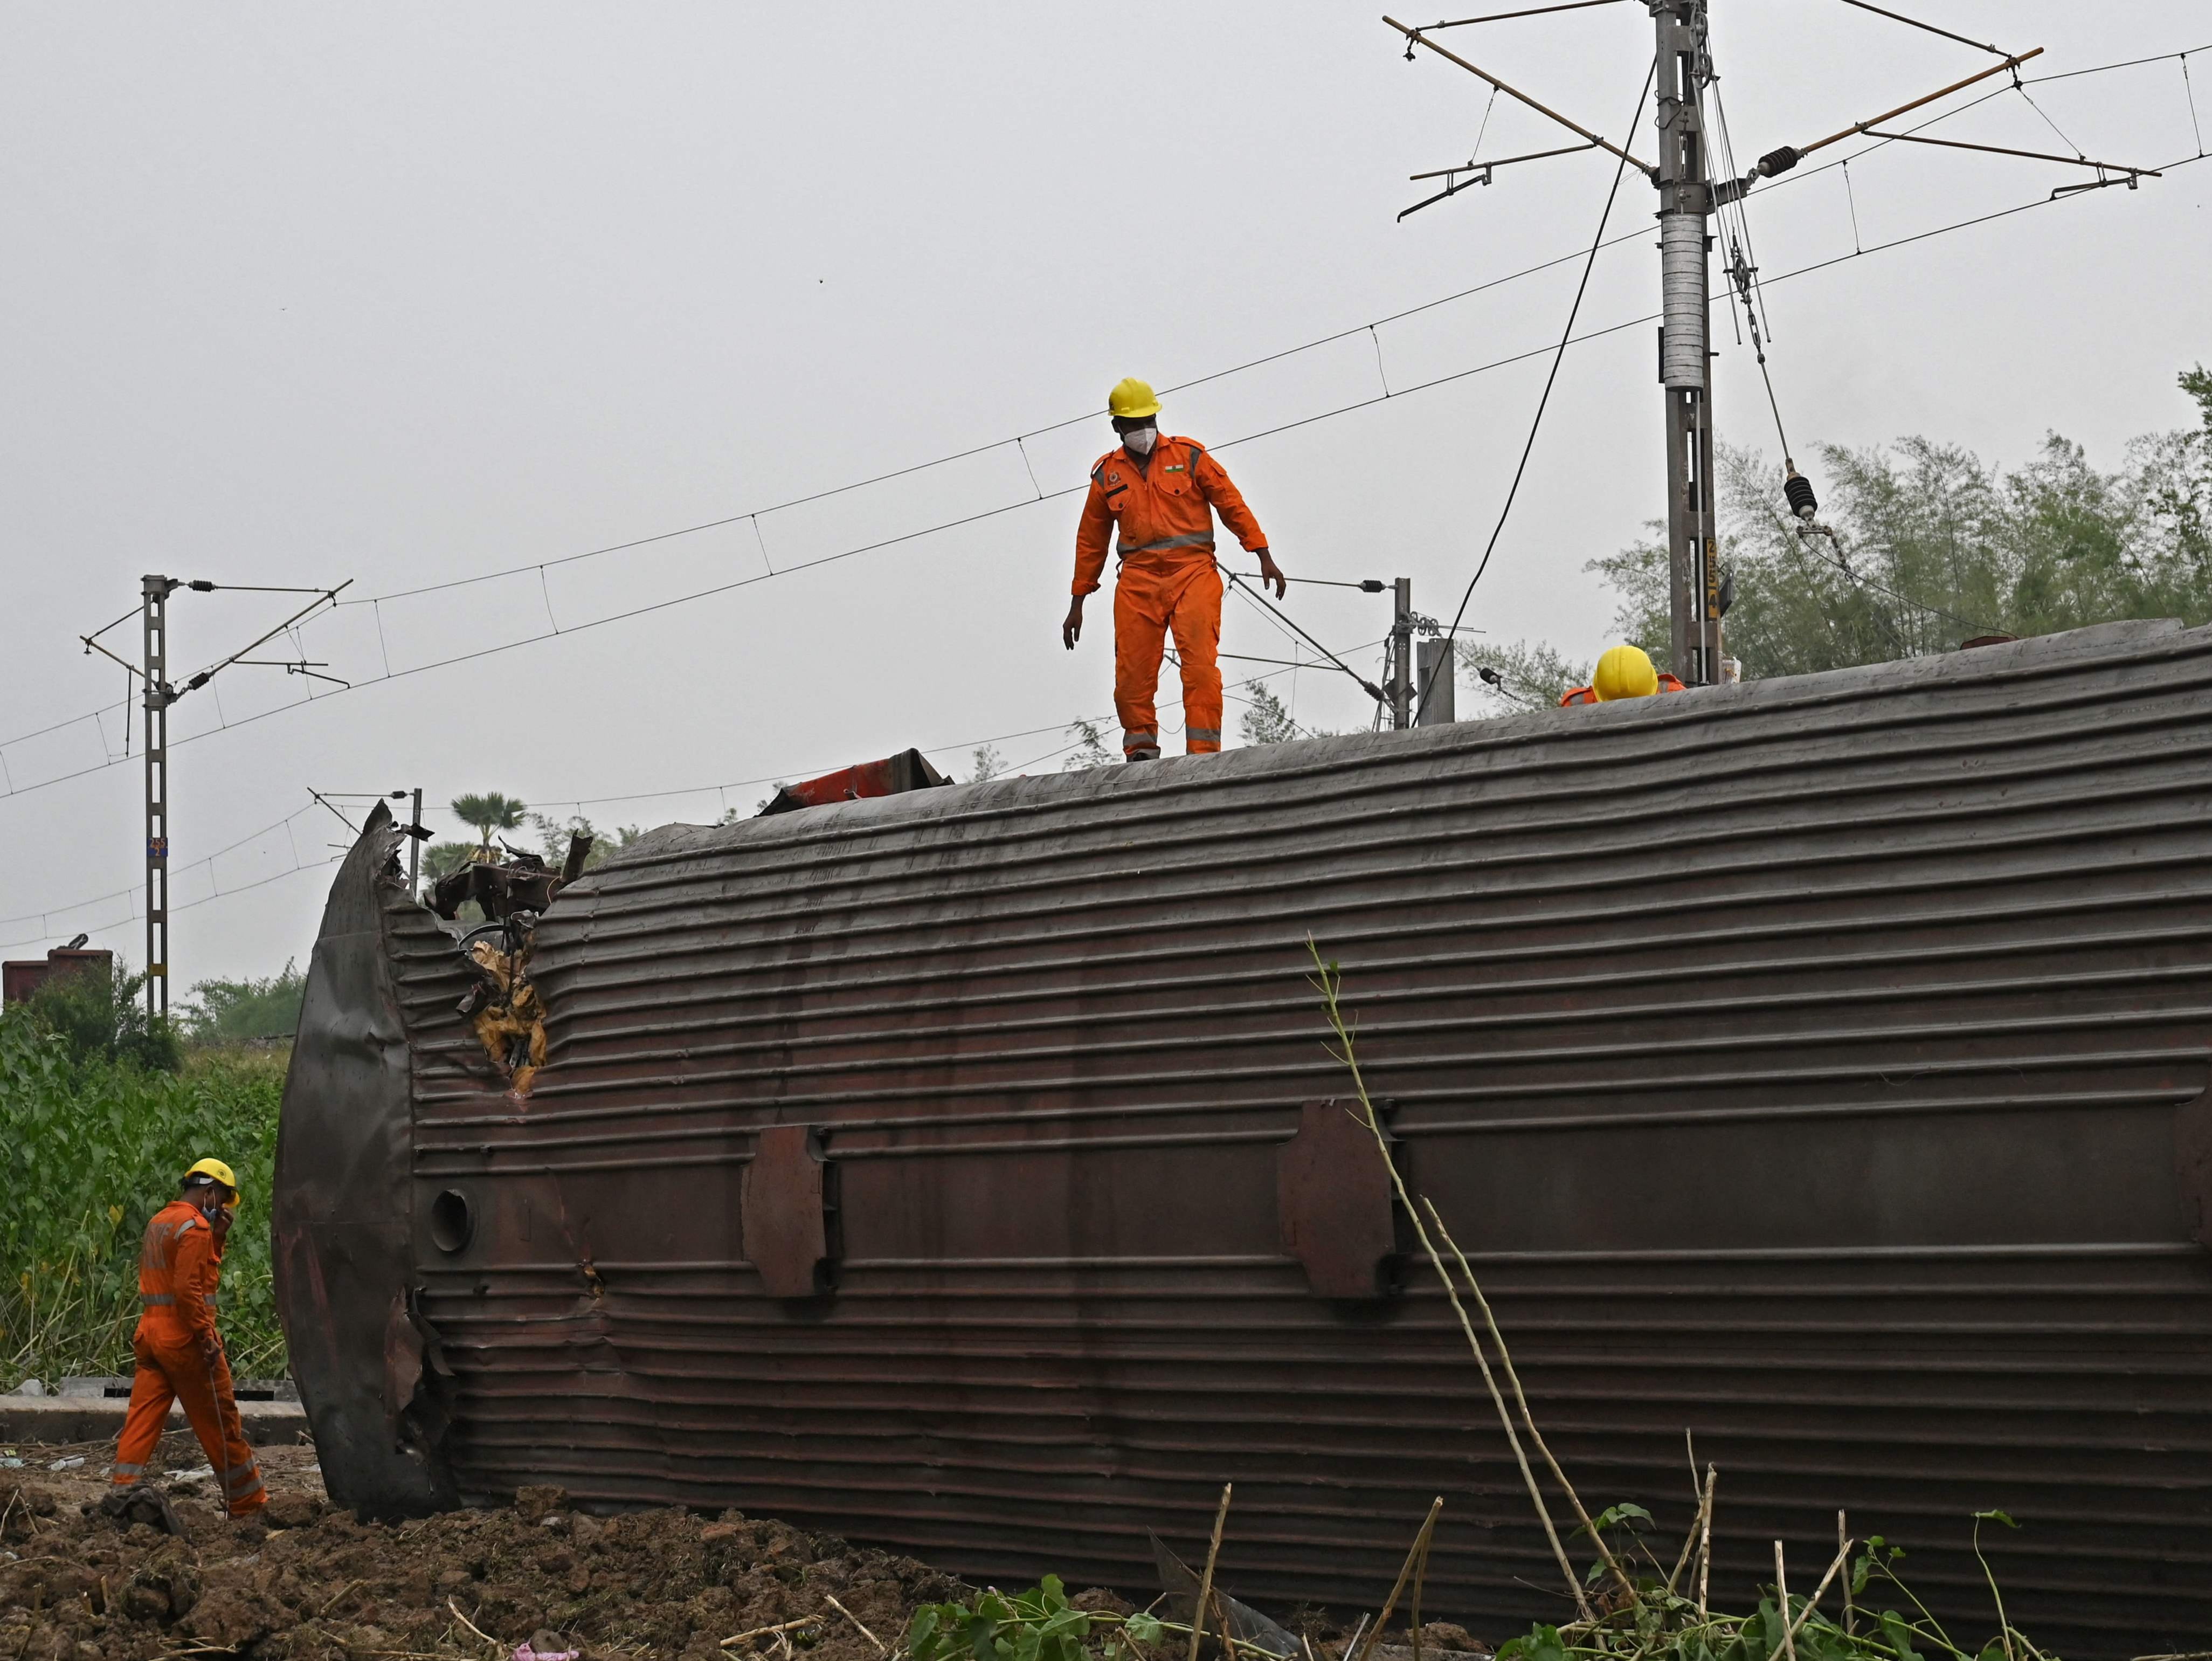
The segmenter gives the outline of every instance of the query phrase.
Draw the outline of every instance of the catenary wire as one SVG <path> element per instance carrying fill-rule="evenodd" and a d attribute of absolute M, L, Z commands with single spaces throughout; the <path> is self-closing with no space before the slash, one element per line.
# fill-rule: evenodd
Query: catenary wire
<path fill-rule="evenodd" d="M 793 776 L 810 776 L 824 769 L 819 761 L 769 775 L 697 786 L 592 798 L 540 797 L 541 805 L 550 807 L 573 806 L 580 818 L 585 807 L 687 796 L 704 796 L 785 782 Z M 173 868 L 173 880 L 204 866 L 211 867 L 216 860 L 294 824 L 336 800 L 385 800 L 399 793 L 310 791 L 309 804 L 198 859 Z M 143 916 L 136 903 L 144 891 L 141 884 L 41 911 L 0 918 L 0 928 L 36 919 L 42 923 L 118 899 L 130 899 L 132 906 L 125 917 L 91 926 L 100 930 L 122 927 Z M 1111 711 L 1044 726 L 928 746 L 924 754 L 949 754 L 1049 732 L 1064 733 L 1079 728 L 1096 729 L 1112 716 Z M 171 906 L 179 912 L 254 890 L 307 870 L 325 868 L 340 859 L 301 861 L 295 840 L 292 849 L 295 864 L 284 871 Z M 1018 771 L 1085 746 L 1089 736 L 1009 767 L 1007 771 Z M 0 941 L 0 949 L 12 949 L 62 938 L 74 930 L 62 930 Z M 1269 672 L 1244 678 L 1238 684 L 1250 686 L 1304 666 L 1285 663 Z M 1256 705 L 1224 690 L 1224 697 L 1250 708 Z M 1182 707 L 1177 697 L 1159 706 L 1170 710 Z M 1377 641 L 1344 649 L 1351 653 L 1370 648 Z M 1298 731 L 1318 736 L 1293 721 Z M 1179 663 L 1170 652 L 1168 660 Z"/>
<path fill-rule="evenodd" d="M 1759 286 L 1763 289 L 1765 282 L 1778 282 L 1827 268 L 1845 259 L 1857 258 L 1904 246 L 1955 230 L 1965 229 L 2035 207 L 2047 204 L 2047 198 L 2039 198 L 2009 209 L 1997 210 L 1990 214 L 1979 216 L 1869 246 L 1855 246 L 1851 254 L 1814 263 L 1763 281 Z M 976 514 L 944 523 L 836 553 L 781 571 L 771 570 L 769 575 L 783 575 L 791 570 L 804 569 L 859 554 L 875 551 L 945 530 L 988 519 L 1021 506 L 1033 505 L 1034 501 L 1052 499 L 1058 496 L 1071 494 L 1083 487 L 1078 486 L 1020 502 L 1006 504 Z M 382 680 L 400 678 L 432 669 L 451 666 L 524 645 L 533 644 L 553 636 L 550 631 L 546 635 L 531 636 L 471 653 L 461 654 L 394 672 L 388 671 L 383 677 L 368 678 L 342 691 L 352 691 L 379 684 Z M 2171 60 L 2181 62 L 2185 78 L 2186 75 L 2186 57 L 2211 49 L 2212 46 L 2199 46 L 2176 52 L 2168 52 L 2090 66 L 2076 70 L 2059 72 L 2042 76 L 2027 78 L 2027 84 L 2040 84 L 2045 82 L 2112 71 Z M 534 569 L 544 564 L 556 564 L 592 557 L 597 552 L 612 551 L 623 548 L 638 546 L 688 533 L 688 530 L 661 533 L 654 537 L 637 538 L 625 544 L 610 545 L 608 548 L 547 562 L 535 562 L 503 571 L 483 574 L 470 578 L 458 579 L 448 584 L 434 585 L 430 588 L 399 591 L 403 593 L 430 592 L 436 588 L 465 586 L 471 583 L 495 580 L 500 577 Z M 1575 257 L 1570 253 L 1503 277 L 1413 307 L 1407 308 L 1377 319 L 1376 323 L 1386 323 L 1416 314 L 1536 272 L 1559 265 Z M 1310 343 L 1269 355 L 1194 380 L 1182 383 L 1169 390 L 1173 391 L 1202 384 L 1286 357 L 1317 346 L 1348 338 L 1371 326 L 1362 325 Z M 697 591 L 648 606 L 617 613 L 574 626 L 568 632 L 597 626 L 600 624 L 616 622 L 698 599 L 708 598 L 763 579 L 751 578 Z M 1230 444 L 1249 442 L 1356 411 L 1385 400 L 1377 398 L 1359 400 L 1310 417 L 1247 435 L 1215 448 L 1228 448 Z M 1832 167 L 1846 167 L 1850 161 L 1859 158 L 1896 141 L 1885 138 L 1869 143 L 1847 155 L 1814 167 L 1796 171 L 1771 182 L 1751 194 L 1765 194 L 1767 190 L 1784 187 L 1814 176 Z M 1425 390 L 1491 369 L 1504 367 L 1540 355 L 1543 348 L 1534 351 L 1514 355 L 1465 370 L 1438 377 L 1400 389 L 1396 395 L 1402 397 L 1413 392 Z M 10 776 L 0 785 L 0 800 L 43 788 L 102 770 L 114 763 L 105 761 L 89 767 L 82 768 L 21 786 L 15 785 Z M 0 752 L 33 738 L 43 736 L 85 721 L 97 719 L 100 711 L 93 711 L 41 727 L 6 740 L 0 740 Z M 1966 112 L 2010 88 L 2007 87 L 1952 110 L 1942 113 L 1907 131 L 1917 131 L 1936 122 Z M 1588 339 L 1650 321 L 1652 314 L 1604 330 L 1596 331 L 1578 339 Z M 759 513 L 774 511 L 774 508 L 763 508 L 714 521 L 709 524 L 727 524 L 738 522 L 748 518 L 757 518 Z M 1628 233 L 1603 243 L 1603 246 L 1613 246 L 1647 234 L 1640 231 Z M 285 705 L 230 724 L 242 726 L 295 705 Z M 1002 447 L 1006 441 L 1000 441 L 998 446 L 985 445 L 959 453 L 960 456 L 976 454 L 993 447 Z M 2171 172 L 2189 160 L 2202 160 L 2201 149 L 2197 155 L 2166 164 L 2166 171 Z M 1039 432 L 1054 430 L 1058 427 L 1072 424 L 1073 421 L 1086 420 L 1091 417 L 1081 417 L 1059 423 L 1055 427 L 1036 429 Z M 901 469 L 896 473 L 878 476 L 884 478 L 901 476 L 915 469 Z M 172 741 L 177 743 L 188 743 L 205 733 L 200 733 Z M 389 596 L 380 596 L 346 604 L 373 603 L 377 599 Z M 838 487 L 839 490 L 861 488 L 868 480 L 859 484 Z M 794 502 L 818 499 L 821 495 L 833 493 L 817 493 L 816 496 L 799 498 Z M 4 764 L 4 753 L 0 753 L 0 764 Z M 693 526 L 687 529 L 696 530 L 708 526 Z M 322 695 L 325 697 L 338 695 L 334 693 Z M 380 631 L 380 611 L 378 614 Z M 937 464 L 919 464 L 923 466 Z M 301 702 L 314 701 L 303 698 Z"/>
<path fill-rule="evenodd" d="M 1024 438 L 1036 436 L 1095 418 L 1095 412 L 1036 428 L 1023 434 L 963 449 L 927 461 L 778 503 L 663 532 L 546 560 L 532 562 L 430 585 L 422 585 L 382 594 L 338 602 L 343 606 L 368 604 L 375 609 L 380 648 L 387 660 L 387 673 L 383 678 L 398 678 L 388 670 L 388 648 L 383 648 L 380 602 L 495 581 L 552 566 L 572 563 L 746 521 L 752 520 L 757 537 L 759 516 L 907 476 L 930 468 L 970 458 L 1012 444 L 1019 446 Z M 1171 386 L 1164 390 L 1170 394 L 1216 381 L 1346 339 L 1358 334 L 1431 310 L 1565 264 L 1581 256 L 1577 250 L 1439 297 L 1317 338 Z M 2089 66 L 2079 70 L 2023 78 L 2023 85 L 2035 85 L 2055 81 L 2105 73 L 2166 61 L 2179 61 L 2185 84 L 2189 83 L 2187 58 L 2212 49 L 2212 43 L 2202 46 Z M 1886 147 L 1897 140 L 1886 137 L 1869 143 L 1847 155 L 1765 182 L 1747 195 L 1764 195 L 1771 190 L 1789 187 L 1835 167 L 1847 168 L 1850 161 Z M 91 711 L 0 740 L 0 752 L 30 740 L 96 718 L 100 711 Z M 1913 133 L 1970 110 L 2014 88 L 2005 87 L 1936 114 L 1905 131 Z M 1649 234 L 1641 230 L 1629 232 L 1605 242 L 1604 247 L 1617 246 Z M 60 776 L 26 788 L 34 788 L 82 775 L 86 772 L 100 770 L 96 768 Z M 2193 130 L 2197 138 L 2197 158 L 2203 155 L 2200 132 L 2197 132 L 2192 88 L 2189 96 Z M 467 660 L 467 654 L 398 672 L 413 673 L 418 669 Z M 1433 380 L 1401 390 L 1400 395 L 1442 383 Z M 1877 251 L 1897 244 L 1878 244 L 1875 249 L 1855 248 L 1855 255 Z M 938 529 L 946 529 L 967 521 L 955 521 L 953 525 L 933 526 L 913 535 L 923 535 Z M 0 784 L 0 800 L 15 793 L 11 785 Z M 1286 426 L 1268 429 L 1269 433 L 1286 430 L 1305 423 L 1292 423 Z M 1943 229 L 1961 228 L 1979 222 L 1969 220 Z M 1725 111 L 1715 99 L 1723 129 L 1726 123 Z M 1516 357 L 1480 368 L 1502 367 L 1507 362 L 1521 361 Z M 852 551 L 866 552 L 890 544 L 886 542 Z M 1268 432 L 1248 435 L 1246 440 L 1268 435 Z M 702 598 L 721 590 L 705 590 L 697 596 Z M 1344 405 L 1345 412 L 1364 405 Z M 1050 500 L 1049 496 L 1038 496 L 1032 500 Z M 769 575 L 782 575 L 773 568 L 769 567 Z M 1319 419 L 1343 411 L 1329 411 Z M 1763 280 L 1759 284 L 1763 308 Z M 0 753 L 0 764 L 4 764 L 4 755 Z M 361 684 L 374 684 L 373 679 Z M 1751 247 L 1747 239 L 1747 254 Z M 1855 200 L 1852 204 L 1855 217 Z"/>
<path fill-rule="evenodd" d="M 1858 259 L 2077 198 L 2042 198 L 1819 260 L 1765 279 L 1772 285 Z M 1024 499 L 781 569 L 773 575 L 789 575 L 992 519 L 1038 504 L 1036 498 Z M 311 700 L 319 704 L 381 684 L 550 641 L 555 637 L 550 630 L 372 677 Z M 658 612 L 771 580 L 767 574 L 726 582 L 568 626 L 564 636 Z M 1261 429 L 1212 447 L 1218 452 L 1356 412 L 1388 401 L 1377 394 Z M 1397 399 L 1545 356 L 1556 347 L 1540 346 L 1402 387 L 1395 395 Z M 109 770 L 121 763 L 106 760 L 10 788 L 0 795 L 3 801 Z M 311 703 L 305 697 L 246 716 L 223 727 L 172 739 L 172 748 L 196 742 L 218 730 L 236 730 Z M 1573 336 L 1569 344 L 1583 344 L 1646 325 L 1659 316 L 1654 312 Z M 2204 158 L 2191 156 L 2161 165 L 2169 174 Z M 1088 482 L 1042 497 L 1048 502 L 1086 489 Z"/>

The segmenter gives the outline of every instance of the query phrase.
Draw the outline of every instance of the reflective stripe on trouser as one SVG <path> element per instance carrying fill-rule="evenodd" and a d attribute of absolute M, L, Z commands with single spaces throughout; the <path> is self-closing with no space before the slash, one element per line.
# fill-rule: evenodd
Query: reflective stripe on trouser
<path fill-rule="evenodd" d="M 134 1486 L 159 1443 L 172 1402 L 180 1402 L 212 1469 L 220 1475 L 232 1516 L 246 1515 L 267 1503 L 257 1461 L 245 1438 L 227 1360 L 219 1354 L 210 1361 L 192 1347 L 156 1346 L 143 1336 L 134 1341 L 136 1370 L 128 1413 L 117 1445 L 112 1480 L 115 1486 Z"/>
<path fill-rule="evenodd" d="M 1115 703 L 1124 735 L 1125 753 L 1158 747 L 1157 691 L 1166 636 L 1172 632 L 1181 664 L 1187 746 L 1190 754 L 1219 751 L 1223 703 L 1218 659 L 1223 584 L 1210 553 L 1158 563 L 1148 560 L 1123 563 L 1115 589 Z"/>

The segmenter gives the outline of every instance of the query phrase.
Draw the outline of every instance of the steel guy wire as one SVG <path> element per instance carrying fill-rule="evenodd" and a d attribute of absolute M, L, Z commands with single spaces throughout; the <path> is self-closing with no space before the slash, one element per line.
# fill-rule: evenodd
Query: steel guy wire
<path fill-rule="evenodd" d="M 1984 635 L 2001 632 L 1984 624 L 1915 599 L 1883 584 L 1854 569 L 1839 554 L 1832 557 L 1812 547 L 1809 538 L 1799 538 L 1800 548 L 1841 571 L 1844 576 L 1863 587 L 1871 588 L 1905 605 L 1926 613 L 1939 616 L 1962 627 Z"/>
<path fill-rule="evenodd" d="M 1612 215 L 1627 161 L 1625 148 L 1607 196 L 1597 228 L 1518 463 L 1484 553 L 1464 592 L 1450 626 L 1455 634 L 1462 622 L 1474 592 L 1487 568 L 1514 503 L 1565 352 L 1573 338 L 1574 328 L 1597 255 L 1605 243 L 1605 231 Z M 1648 69 L 1628 130 L 1632 140 L 1655 81 L 1658 64 L 1656 57 Z M 1426 708 L 1436 675 L 1455 654 L 1440 652 L 1427 677 L 1424 678 L 1414 702 L 1414 709 Z"/>

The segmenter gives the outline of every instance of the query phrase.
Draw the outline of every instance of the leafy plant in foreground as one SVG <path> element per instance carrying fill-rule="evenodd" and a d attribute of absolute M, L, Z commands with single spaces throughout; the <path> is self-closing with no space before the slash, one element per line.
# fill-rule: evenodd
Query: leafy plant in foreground
<path fill-rule="evenodd" d="M 1096 1628 L 1105 1628 L 1103 1648 L 1108 1659 L 1142 1655 L 1135 1646 L 1158 1640 L 1169 1625 L 1141 1612 L 1123 1618 L 1108 1612 L 1086 1612 L 1068 1603 L 1060 1578 L 1048 1574 L 1034 1588 L 1011 1596 L 988 1589 L 969 1603 L 945 1603 L 924 1606 L 915 1614 L 904 1646 L 913 1661 L 1089 1661 L 1085 1644 Z"/>

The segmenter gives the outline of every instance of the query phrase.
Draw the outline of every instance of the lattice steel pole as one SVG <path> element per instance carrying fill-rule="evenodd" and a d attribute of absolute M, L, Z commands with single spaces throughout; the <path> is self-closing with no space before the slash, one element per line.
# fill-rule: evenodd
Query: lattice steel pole
<path fill-rule="evenodd" d="M 168 970 L 169 784 L 167 751 L 167 710 L 174 696 L 166 678 L 166 599 L 179 581 L 149 574 L 142 579 L 144 666 L 145 838 L 147 868 L 145 995 L 149 1028 L 167 1018 Z"/>

